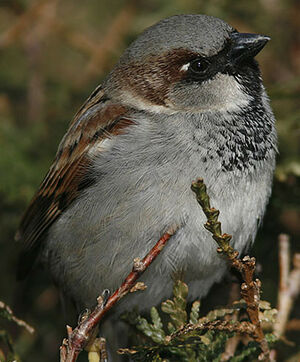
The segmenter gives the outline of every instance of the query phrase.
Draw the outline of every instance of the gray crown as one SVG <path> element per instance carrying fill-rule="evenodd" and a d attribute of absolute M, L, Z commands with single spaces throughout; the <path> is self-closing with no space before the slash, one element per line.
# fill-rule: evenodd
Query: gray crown
<path fill-rule="evenodd" d="M 176 15 L 163 20 L 145 30 L 131 45 L 124 54 L 122 58 L 137 58 L 146 56 L 150 54 L 160 54 L 171 49 L 182 48 L 184 43 L 185 48 L 205 56 L 210 56 L 218 53 L 223 46 L 224 42 L 228 39 L 230 34 L 234 29 L 221 19 L 205 15 Z"/>

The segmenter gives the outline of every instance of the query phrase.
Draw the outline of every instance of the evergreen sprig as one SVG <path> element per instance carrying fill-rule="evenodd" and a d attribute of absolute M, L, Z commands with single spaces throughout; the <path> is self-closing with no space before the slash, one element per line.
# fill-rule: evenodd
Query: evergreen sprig
<path fill-rule="evenodd" d="M 188 287 L 184 282 L 177 280 L 174 285 L 173 292 L 173 298 L 161 303 L 161 309 L 162 313 L 166 314 L 167 318 L 164 322 L 157 308 L 152 307 L 150 312 L 151 322 L 140 316 L 127 316 L 127 320 L 139 330 L 144 335 L 149 338 L 150 343 L 143 345 L 130 348 L 120 349 L 119 353 L 129 355 L 132 360 L 137 361 L 185 361 L 189 362 L 208 361 L 219 361 L 225 348 L 226 342 L 229 338 L 237 334 L 241 334 L 253 335 L 254 331 L 253 325 L 245 321 L 237 321 L 227 320 L 227 316 L 231 315 L 235 312 L 245 312 L 247 305 L 243 300 L 235 302 L 232 308 L 221 308 L 211 311 L 207 315 L 200 317 L 200 301 L 194 301 L 188 314 L 189 307 L 187 303 Z M 236 362 L 245 360 L 250 357 L 257 358 L 260 351 L 259 343 L 252 341 L 248 345 L 240 346 L 232 360 Z M 260 310 L 261 320 L 273 323 L 275 322 L 276 311 L 270 307 L 269 302 L 260 301 Z M 266 336 L 268 343 L 272 343 L 276 340 L 272 334 Z"/>

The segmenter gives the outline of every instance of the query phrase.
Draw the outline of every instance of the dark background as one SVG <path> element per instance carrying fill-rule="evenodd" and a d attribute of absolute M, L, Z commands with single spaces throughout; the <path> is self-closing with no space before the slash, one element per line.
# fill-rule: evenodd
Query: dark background
<path fill-rule="evenodd" d="M 299 208 L 299 187 L 300 165 L 299 157 L 300 81 L 300 2 L 296 0 L 254 0 L 250 1 L 220 0 L 165 0 L 161 1 L 83 0 L 79 1 L 65 0 L 0 0 L 0 299 L 14 307 L 18 315 L 32 324 L 38 332 L 32 336 L 10 323 L 3 326 L 9 329 L 19 355 L 26 361 L 52 361 L 58 359 L 58 346 L 64 334 L 65 319 L 61 311 L 58 293 L 45 274 L 40 269 L 25 283 L 17 284 L 15 278 L 16 263 L 18 256 L 18 247 L 14 241 L 14 234 L 21 216 L 32 196 L 49 167 L 54 156 L 59 142 L 76 110 L 108 72 L 126 47 L 145 28 L 167 16 L 184 13 L 204 13 L 222 18 L 241 31 L 261 33 L 271 36 L 272 40 L 258 56 L 264 80 L 276 117 L 279 136 L 279 152 L 272 197 L 268 207 L 265 219 L 251 254 L 256 256 L 261 266 L 260 277 L 263 283 L 263 298 L 276 306 L 278 284 L 277 239 L 281 231 L 290 234 L 292 250 L 299 248 L 300 221 Z M 280 353 L 281 360 L 285 360 L 297 351 L 297 347 L 285 346 Z M 289 339 L 300 344 L 300 332 L 286 333 Z M 300 318 L 299 298 L 294 307 L 292 317 Z M 219 299 L 219 304 L 226 304 L 226 300 Z"/>

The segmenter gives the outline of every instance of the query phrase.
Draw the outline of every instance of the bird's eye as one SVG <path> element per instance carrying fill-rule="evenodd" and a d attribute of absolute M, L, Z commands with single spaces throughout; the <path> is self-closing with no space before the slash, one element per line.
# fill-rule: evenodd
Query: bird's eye
<path fill-rule="evenodd" d="M 203 59 L 196 59 L 190 63 L 190 69 L 195 73 L 200 74 L 204 74 L 208 70 L 209 64 L 207 60 Z"/>

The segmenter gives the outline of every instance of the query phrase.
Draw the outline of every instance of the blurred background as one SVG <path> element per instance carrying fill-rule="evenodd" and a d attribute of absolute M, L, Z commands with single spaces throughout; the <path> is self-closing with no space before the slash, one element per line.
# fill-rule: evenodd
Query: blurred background
<path fill-rule="evenodd" d="M 271 36 L 272 40 L 258 56 L 264 80 L 276 117 L 279 136 L 279 153 L 272 197 L 268 207 L 264 223 L 258 235 L 255 246 L 251 252 L 258 260 L 263 289 L 262 299 L 270 301 L 276 307 L 278 283 L 278 234 L 284 232 L 290 234 L 292 251 L 299 250 L 300 218 L 299 202 L 300 196 L 299 180 L 300 174 L 299 150 L 300 146 L 300 24 L 300 0 L 254 0 L 250 1 L 218 0 L 144 0 L 136 1 L 114 0 L 63 1 L 53 0 L 0 0 L 0 261 L 0 300 L 13 307 L 18 316 L 32 324 L 37 330 L 33 336 L 15 325 L 0 320 L 0 330 L 7 328 L 23 361 L 53 361 L 58 359 L 58 347 L 65 333 L 65 321 L 60 305 L 58 293 L 47 276 L 39 269 L 24 284 L 17 284 L 15 278 L 18 249 L 14 241 L 14 234 L 21 216 L 50 165 L 58 145 L 74 113 L 112 67 L 128 44 L 145 28 L 167 16 L 184 13 L 202 13 L 222 18 L 240 31 L 260 33 Z M 300 331 L 287 331 L 287 337 L 293 344 L 282 346 L 278 360 L 287 360 L 299 350 Z M 300 319 L 299 297 L 293 309 L 291 318 Z M 221 298 L 217 304 L 224 304 Z"/>

